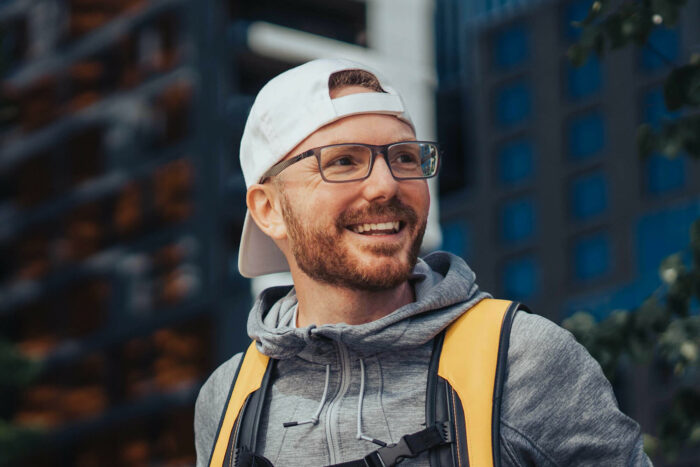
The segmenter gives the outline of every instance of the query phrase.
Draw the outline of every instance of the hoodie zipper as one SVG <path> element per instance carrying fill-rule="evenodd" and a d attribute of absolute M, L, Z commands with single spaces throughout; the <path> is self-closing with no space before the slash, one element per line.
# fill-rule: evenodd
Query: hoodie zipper
<path fill-rule="evenodd" d="M 340 364 L 340 387 L 337 394 L 330 403 L 326 412 L 325 428 L 328 445 L 330 464 L 336 464 L 339 462 L 337 458 L 340 448 L 337 437 L 333 430 L 333 428 L 339 425 L 338 420 L 339 414 L 340 402 L 345 396 L 350 385 L 351 377 L 351 364 L 347 347 L 341 343 L 336 343 L 338 351 Z"/>

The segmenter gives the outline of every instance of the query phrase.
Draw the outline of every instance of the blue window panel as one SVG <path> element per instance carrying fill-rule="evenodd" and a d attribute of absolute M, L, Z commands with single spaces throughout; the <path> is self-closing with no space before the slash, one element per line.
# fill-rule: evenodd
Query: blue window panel
<path fill-rule="evenodd" d="M 515 243 L 524 241 L 529 239 L 534 235 L 535 227 L 535 213 L 532 199 L 526 198 L 512 201 L 503 204 L 500 211 L 500 223 L 501 239 L 506 243 Z"/>
<path fill-rule="evenodd" d="M 573 41 L 579 38 L 581 34 L 581 29 L 572 25 L 573 22 L 578 22 L 584 20 L 587 16 L 594 1 L 595 0 L 576 0 L 571 2 L 564 7 L 563 16 L 564 33 L 565 37 Z"/>
<path fill-rule="evenodd" d="M 601 152 L 605 145 L 606 135 L 604 122 L 600 113 L 596 112 L 580 116 L 570 121 L 568 125 L 568 150 L 570 155 L 575 159 L 581 159 L 589 157 Z"/>
<path fill-rule="evenodd" d="M 570 189 L 570 206 L 571 212 L 576 219 L 582 220 L 586 220 L 601 214 L 607 209 L 608 203 L 608 190 L 606 177 L 601 173 L 596 173 L 583 176 L 576 179 L 572 182 Z"/>
<path fill-rule="evenodd" d="M 609 316 L 613 310 L 631 310 L 639 306 L 653 291 L 656 287 L 646 287 L 639 281 L 622 285 L 606 290 L 569 301 L 565 306 L 564 316 L 567 317 L 578 311 L 586 311 L 592 314 L 598 320 L 602 320 Z"/>
<path fill-rule="evenodd" d="M 583 280 L 590 280 L 602 277 L 610 271 L 610 266 L 611 262 L 610 257 L 611 252 L 609 239 L 607 235 L 603 233 L 598 233 L 577 239 L 573 248 L 573 270 L 576 279 Z"/>
<path fill-rule="evenodd" d="M 673 192 L 681 189 L 685 186 L 686 158 L 682 156 L 671 159 L 659 154 L 652 154 L 645 162 L 645 185 L 647 192 L 653 195 L 661 195 Z"/>
<path fill-rule="evenodd" d="M 502 272 L 502 285 L 504 297 L 511 300 L 523 300 L 530 299 L 538 293 L 540 284 L 540 274 L 538 266 L 535 261 L 531 256 L 524 257 L 511 260 L 505 263 Z"/>
<path fill-rule="evenodd" d="M 690 241 L 690 228 L 693 222 L 700 217 L 700 199 L 695 199 L 682 205 L 645 215 L 639 221 L 637 225 L 637 247 L 638 269 L 641 276 L 649 275 L 653 278 L 658 278 L 658 268 L 662 260 L 670 255 L 686 248 Z"/>
<path fill-rule="evenodd" d="M 566 83 L 568 96 L 573 99 L 587 98 L 599 92 L 602 88 L 602 80 L 601 63 L 599 59 L 592 55 L 588 59 L 582 66 L 577 67 L 570 63 L 570 61 L 566 60 Z"/>
<path fill-rule="evenodd" d="M 680 37 L 677 29 L 668 29 L 664 27 L 656 27 L 651 32 L 648 42 L 651 47 L 645 46 L 641 50 L 641 65 L 644 70 L 651 71 L 663 70 L 671 68 L 658 54 L 652 50 L 652 47 L 671 62 L 675 62 L 679 59 L 680 53 Z"/>
<path fill-rule="evenodd" d="M 671 112 L 666 108 L 663 88 L 660 86 L 645 93 L 643 97 L 643 120 L 651 125 L 658 130 L 664 120 L 672 120 L 678 117 L 679 111 Z"/>
<path fill-rule="evenodd" d="M 499 125 L 506 127 L 515 125 L 521 123 L 531 115 L 532 109 L 532 99 L 530 87 L 524 82 L 519 82 L 501 88 L 497 94 L 496 99 L 496 118 Z"/>
<path fill-rule="evenodd" d="M 524 181 L 529 179 L 533 176 L 534 170 L 534 153 L 532 143 L 528 140 L 517 140 L 503 145 L 498 153 L 499 175 L 501 181 L 506 184 L 512 184 Z"/>
<path fill-rule="evenodd" d="M 470 227 L 465 221 L 459 220 L 444 223 L 442 227 L 442 249 L 452 253 L 463 258 L 468 259 L 471 253 L 472 235 Z"/>
<path fill-rule="evenodd" d="M 529 56 L 529 36 L 526 27 L 522 24 L 518 24 L 502 30 L 494 37 L 493 52 L 493 57 L 494 63 L 498 69 L 505 71 L 513 68 L 525 62 Z"/>

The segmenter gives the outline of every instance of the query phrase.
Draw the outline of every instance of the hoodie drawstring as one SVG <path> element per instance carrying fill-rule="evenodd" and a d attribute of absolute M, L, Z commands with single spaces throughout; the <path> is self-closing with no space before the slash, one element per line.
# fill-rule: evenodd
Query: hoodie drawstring
<path fill-rule="evenodd" d="M 369 437 L 362 432 L 362 411 L 365 388 L 365 368 L 363 359 L 360 359 L 361 378 L 357 409 L 357 439 L 371 442 L 384 448 L 388 444 L 380 440 Z M 292 421 L 283 423 L 283 427 L 285 428 L 307 424 L 311 424 L 315 425 L 319 422 L 319 418 L 326 401 L 329 387 L 330 371 L 330 365 L 326 365 L 326 374 L 323 395 L 318 407 L 312 418 L 304 421 Z"/>
<path fill-rule="evenodd" d="M 329 363 L 326 367 L 326 372 L 324 388 L 322 398 L 316 411 L 310 420 L 302 421 L 296 421 L 282 423 L 284 428 L 295 426 L 307 424 L 311 424 L 315 425 L 318 423 L 321 412 L 326 401 L 329 387 L 330 371 L 330 366 Z"/>
<path fill-rule="evenodd" d="M 365 386 L 365 372 L 364 361 L 360 358 L 359 362 L 360 362 L 361 375 L 360 392 L 358 397 L 357 416 L 357 434 L 356 436 L 358 440 L 363 440 L 368 441 L 383 447 L 387 446 L 387 443 L 380 440 L 375 439 L 365 435 L 362 431 L 362 409 L 364 396 Z"/>

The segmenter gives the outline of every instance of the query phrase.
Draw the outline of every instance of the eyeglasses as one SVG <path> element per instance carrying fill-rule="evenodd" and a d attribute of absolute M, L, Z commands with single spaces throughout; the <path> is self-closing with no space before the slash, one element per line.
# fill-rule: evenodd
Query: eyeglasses
<path fill-rule="evenodd" d="M 384 145 L 373 145 L 357 143 L 335 144 L 311 149 L 294 157 L 280 162 L 271 167 L 260 179 L 260 183 L 264 183 L 268 178 L 277 175 L 291 165 L 309 157 L 315 156 L 317 160 L 319 171 L 323 180 L 330 183 L 340 183 L 357 181 L 369 178 L 377 154 L 383 154 L 393 178 L 397 180 L 426 179 L 434 176 L 438 173 L 440 151 L 437 143 L 422 141 L 403 141 Z"/>

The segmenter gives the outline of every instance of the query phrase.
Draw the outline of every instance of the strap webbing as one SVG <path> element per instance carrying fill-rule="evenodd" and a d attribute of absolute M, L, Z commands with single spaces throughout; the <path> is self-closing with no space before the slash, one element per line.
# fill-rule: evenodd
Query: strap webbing
<path fill-rule="evenodd" d="M 257 351 L 254 340 L 246 352 L 233 390 L 225 411 L 219 432 L 218 438 L 216 440 L 210 462 L 211 467 L 222 467 L 231 434 L 232 435 L 234 424 L 245 401 L 250 394 L 259 389 L 266 370 L 269 358 Z"/>
<path fill-rule="evenodd" d="M 326 467 L 384 467 L 393 466 L 403 459 L 415 457 L 421 453 L 429 450 L 440 445 L 452 442 L 454 435 L 453 425 L 449 422 L 437 422 L 435 425 L 415 433 L 405 435 L 395 444 L 377 449 L 363 458 Z"/>
<path fill-rule="evenodd" d="M 501 339 L 501 325 L 509 308 L 518 306 L 514 302 L 492 299 L 484 299 L 450 325 L 446 333 L 440 357 L 438 375 L 446 380 L 457 394 L 463 405 L 469 465 L 477 467 L 494 467 L 494 450 L 492 426 L 493 420 L 495 380 L 498 366 L 499 346 Z"/>

